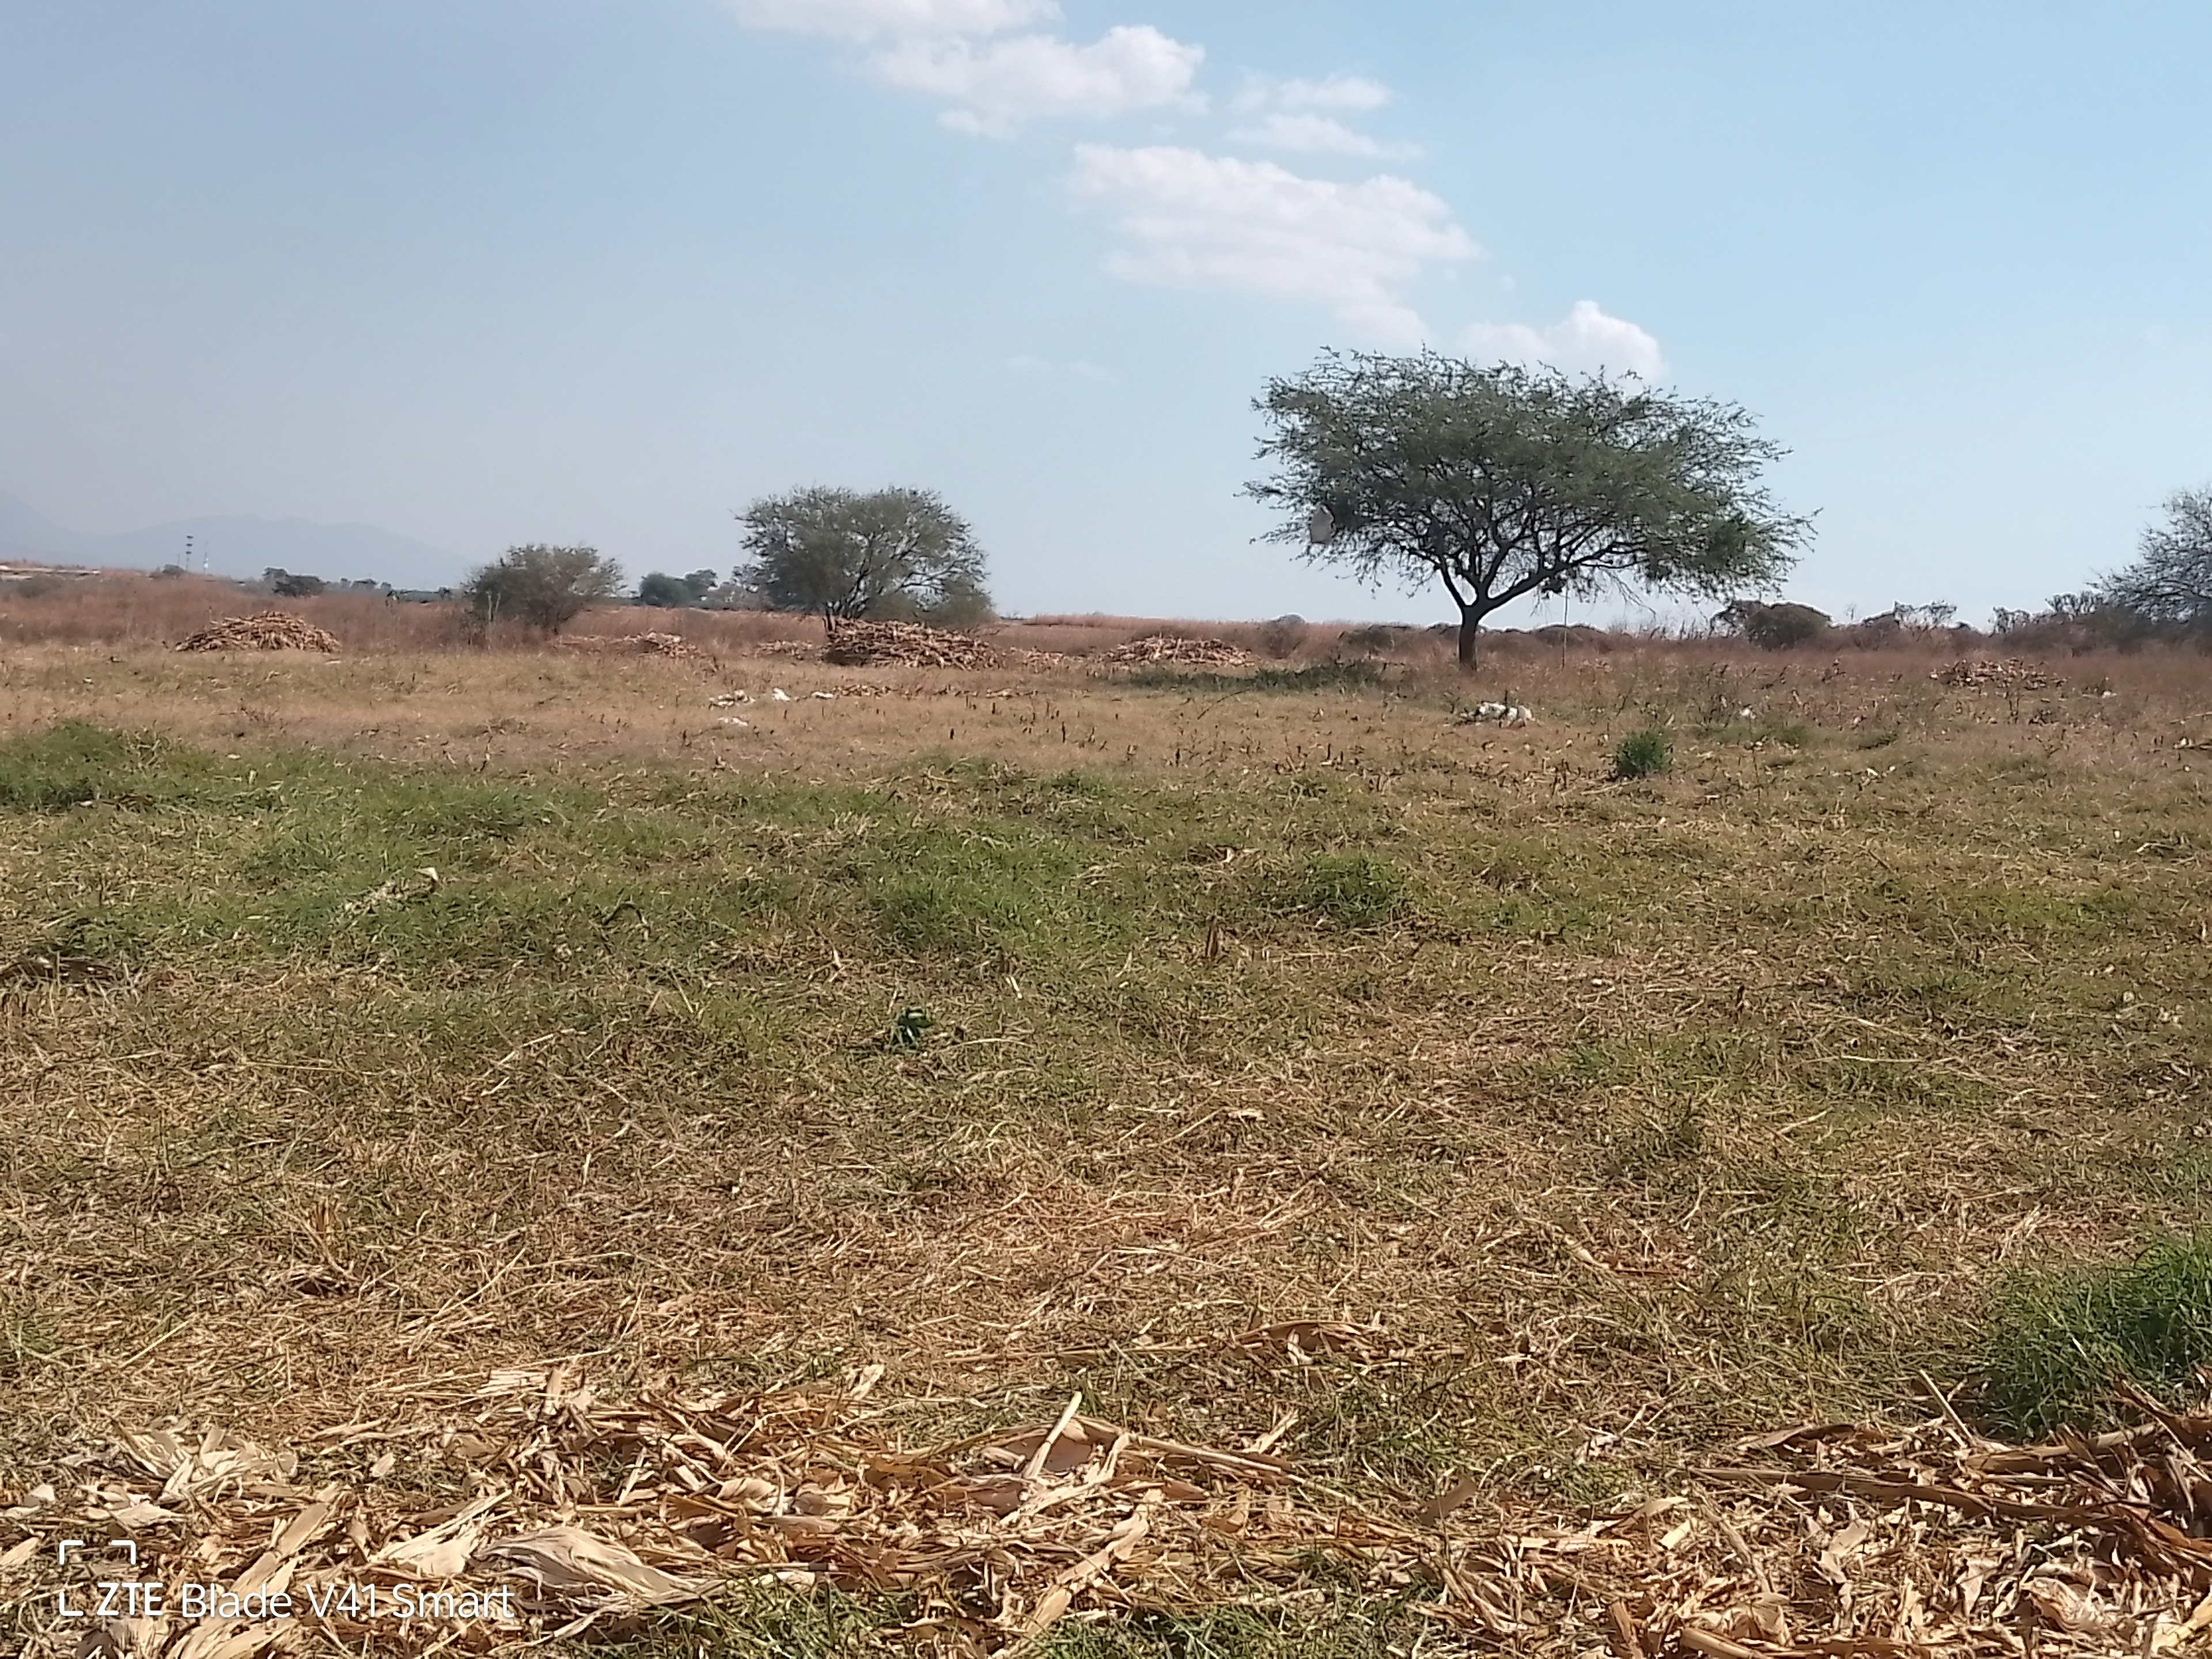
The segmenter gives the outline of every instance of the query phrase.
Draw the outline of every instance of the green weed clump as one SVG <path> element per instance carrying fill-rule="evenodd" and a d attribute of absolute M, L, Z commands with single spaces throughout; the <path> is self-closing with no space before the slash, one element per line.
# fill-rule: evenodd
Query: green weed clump
<path fill-rule="evenodd" d="M 1290 893 L 1294 908 L 1316 914 L 1348 927 L 1372 927 L 1389 922 L 1401 914 L 1407 903 L 1407 880 L 1403 872 L 1392 865 L 1364 854 L 1327 854 L 1309 858 L 1297 872 Z"/>
<path fill-rule="evenodd" d="M 2154 1396 L 2173 1400 L 2191 1389 L 2197 1367 L 2212 1362 L 2212 1233 L 2154 1242 L 2130 1263 L 2020 1280 L 2001 1294 L 1980 1358 L 1985 1411 L 1997 1424 L 2016 1432 L 2039 1437 L 2063 1426 L 2094 1427 L 2112 1417 L 2113 1381 L 2123 1378 Z"/>
<path fill-rule="evenodd" d="M 1646 728 L 1625 738 L 1615 750 L 1613 770 L 1617 779 L 1632 780 L 1657 775 L 1668 770 L 1672 758 L 1670 744 L 1664 732 L 1656 728 Z"/>

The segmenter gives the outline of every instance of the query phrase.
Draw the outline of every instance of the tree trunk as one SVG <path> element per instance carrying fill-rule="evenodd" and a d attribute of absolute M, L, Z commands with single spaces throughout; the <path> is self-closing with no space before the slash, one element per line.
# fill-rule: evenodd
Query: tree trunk
<path fill-rule="evenodd" d="M 1457 641 L 1457 655 L 1459 666 L 1463 672 L 1473 672 L 1478 665 L 1477 642 L 1481 612 L 1463 605 Z"/>

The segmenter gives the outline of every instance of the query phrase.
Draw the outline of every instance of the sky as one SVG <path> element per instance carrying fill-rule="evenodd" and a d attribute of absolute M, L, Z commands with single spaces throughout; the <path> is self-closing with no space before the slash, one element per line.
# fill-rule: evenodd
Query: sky
<path fill-rule="evenodd" d="M 1449 352 L 1619 372 L 1746 406 L 1789 454 L 1772 482 L 1818 532 L 1788 592 L 1843 617 L 1905 603 L 2027 606 L 2125 562 L 2164 497 L 2212 477 L 2212 126 L 2203 119 L 2212 9 L 2200 0 L 2091 8 L 2019 0 L 0 0 L 0 487 L 82 532 L 236 512 L 383 526 L 479 562 L 520 541 L 592 542 L 637 574 L 733 564 L 741 507 L 761 495 L 811 483 L 935 488 L 976 526 L 1006 611 L 1438 619 L 1441 594 L 1372 593 L 1258 542 L 1255 395 L 1329 348 Z"/>

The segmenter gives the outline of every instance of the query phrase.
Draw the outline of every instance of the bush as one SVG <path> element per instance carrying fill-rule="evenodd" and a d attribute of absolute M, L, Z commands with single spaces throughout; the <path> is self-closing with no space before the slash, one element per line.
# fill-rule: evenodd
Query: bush
<path fill-rule="evenodd" d="M 620 568 L 591 547 L 527 544 L 511 548 L 501 560 L 476 570 L 462 591 L 470 613 L 482 626 L 504 620 L 518 622 L 547 634 L 556 633 L 593 603 L 614 598 L 621 588 Z"/>
<path fill-rule="evenodd" d="M 2130 1263 L 2017 1280 L 1999 1296 L 1980 1356 L 1984 1408 L 1993 1420 L 2012 1432 L 2039 1437 L 2062 1426 L 2097 1427 L 2112 1419 L 2112 1383 L 2121 1377 L 2154 1396 L 2177 1402 L 2194 1388 L 2197 1368 L 2212 1361 L 2212 1234 L 2154 1242 Z"/>
<path fill-rule="evenodd" d="M 1778 650 L 1820 642 L 1829 632 L 1832 623 L 1827 614 L 1810 606 L 1787 603 L 1771 604 L 1741 599 L 1727 606 L 1715 620 L 1718 625 L 1740 634 L 1745 640 L 1761 649 Z"/>
<path fill-rule="evenodd" d="M 1304 618 L 1295 614 L 1287 614 L 1262 623 L 1257 632 L 1257 642 L 1262 654 L 1281 660 L 1293 655 L 1304 642 L 1309 631 L 1309 625 Z"/>
<path fill-rule="evenodd" d="M 637 601 L 640 605 L 658 608 L 689 608 L 694 605 L 699 597 L 687 580 L 660 572 L 652 572 L 641 580 L 637 592 Z"/>
<path fill-rule="evenodd" d="M 328 585 L 322 578 L 311 574 L 290 572 L 282 568 L 270 568 L 264 571 L 264 580 L 274 597 L 294 599 L 315 597 L 325 592 Z"/>
<path fill-rule="evenodd" d="M 1671 747 L 1664 732 L 1656 728 L 1646 728 L 1625 738 L 1617 748 L 1613 759 L 1613 775 L 1618 780 L 1644 779 L 1666 772 L 1671 764 Z"/>

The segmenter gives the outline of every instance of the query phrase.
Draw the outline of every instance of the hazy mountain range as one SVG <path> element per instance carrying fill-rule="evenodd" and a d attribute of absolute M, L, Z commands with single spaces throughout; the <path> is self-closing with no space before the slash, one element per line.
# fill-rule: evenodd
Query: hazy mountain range
<path fill-rule="evenodd" d="M 204 553 L 214 574 L 254 579 L 271 566 L 336 580 L 371 579 L 404 589 L 436 588 L 459 582 L 468 562 L 459 556 L 398 533 L 363 524 L 331 525 L 295 519 L 270 520 L 242 515 L 191 518 L 114 534 L 87 534 L 56 526 L 20 499 L 0 491 L 0 558 L 40 562 L 122 568 L 155 568 L 184 562 L 185 537 L 191 536 L 196 570 Z"/>

